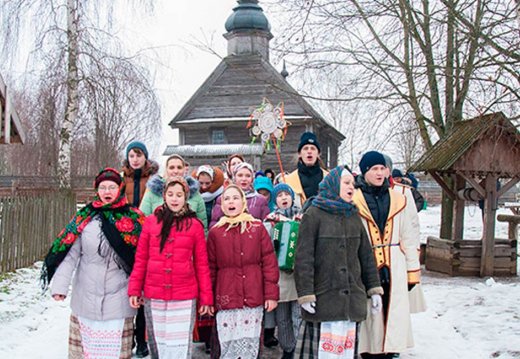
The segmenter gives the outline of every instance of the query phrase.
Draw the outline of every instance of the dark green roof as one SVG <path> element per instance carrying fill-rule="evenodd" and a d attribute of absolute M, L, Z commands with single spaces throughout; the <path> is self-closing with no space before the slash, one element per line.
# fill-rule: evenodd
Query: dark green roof
<path fill-rule="evenodd" d="M 239 5 L 234 8 L 232 13 L 227 20 L 225 24 L 225 27 L 228 32 L 240 30 L 257 30 L 270 31 L 270 25 L 262 9 L 258 4 L 258 0 L 238 0 Z"/>
<path fill-rule="evenodd" d="M 488 130 L 495 126 L 502 126 L 515 136 L 520 137 L 517 129 L 505 116 L 502 112 L 484 115 L 468 120 L 461 121 L 455 125 L 451 132 L 441 139 L 414 164 L 407 170 L 411 172 L 415 171 L 424 172 L 428 171 L 445 172 L 451 172 L 453 166 L 459 158 L 460 158 L 469 150 L 472 145 L 485 135 Z"/>

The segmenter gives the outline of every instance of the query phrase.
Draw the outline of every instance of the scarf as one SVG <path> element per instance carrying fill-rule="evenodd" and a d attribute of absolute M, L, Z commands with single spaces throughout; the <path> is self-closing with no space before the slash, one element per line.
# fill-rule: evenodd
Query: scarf
<path fill-rule="evenodd" d="M 238 215 L 234 217 L 229 217 L 225 210 L 222 208 L 224 215 L 215 225 L 215 227 L 221 227 L 227 224 L 226 232 L 233 228 L 240 226 L 240 232 L 241 234 L 247 231 L 251 228 L 253 222 L 260 222 L 247 212 L 247 203 L 246 198 L 244 193 L 239 186 L 235 185 L 230 185 L 223 191 L 222 197 L 228 189 L 233 188 L 237 189 L 241 195 L 243 207 L 242 212 Z"/>
<path fill-rule="evenodd" d="M 101 201 L 97 192 L 94 201 L 80 209 L 53 242 L 49 251 L 44 260 L 41 276 L 42 285 L 43 289 L 46 289 L 57 269 L 77 239 L 81 234 L 87 225 L 96 215 L 100 215 L 102 224 L 102 230 L 111 246 L 117 255 L 115 259 L 119 266 L 129 275 L 133 267 L 135 252 L 137 243 L 145 218 L 142 212 L 136 208 L 130 207 L 125 196 L 124 185 L 124 180 L 119 187 L 119 194 L 116 200 L 111 203 L 105 204 Z"/>
<path fill-rule="evenodd" d="M 312 200 L 312 205 L 332 214 L 337 214 L 344 215 L 348 217 L 358 212 L 354 204 L 344 201 L 340 196 L 340 186 L 341 174 L 344 169 L 341 165 L 331 170 L 330 172 L 319 185 L 319 192 L 317 197 Z"/>

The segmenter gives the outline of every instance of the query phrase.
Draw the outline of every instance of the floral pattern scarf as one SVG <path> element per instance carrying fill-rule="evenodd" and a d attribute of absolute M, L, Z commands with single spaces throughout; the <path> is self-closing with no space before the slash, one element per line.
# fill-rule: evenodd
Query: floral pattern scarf
<path fill-rule="evenodd" d="M 130 206 L 127 201 L 125 194 L 124 181 L 120 181 L 118 197 L 112 203 L 104 204 L 99 197 L 97 190 L 94 201 L 81 208 L 67 225 L 61 231 L 53 242 L 49 251 L 44 260 L 41 277 L 43 289 L 46 289 L 58 267 L 66 256 L 73 245 L 89 222 L 98 214 L 101 215 L 102 229 L 110 244 L 116 253 L 118 258 L 118 263 L 127 274 L 130 274 L 133 265 L 136 247 L 138 240 L 145 218 L 144 214 L 138 209 Z"/>
<path fill-rule="evenodd" d="M 319 192 L 312 202 L 312 205 L 324 210 L 325 211 L 334 214 L 340 214 L 348 217 L 358 212 L 355 204 L 344 201 L 340 196 L 340 188 L 341 172 L 347 168 L 339 166 L 330 171 L 330 172 L 322 181 L 319 185 Z"/>

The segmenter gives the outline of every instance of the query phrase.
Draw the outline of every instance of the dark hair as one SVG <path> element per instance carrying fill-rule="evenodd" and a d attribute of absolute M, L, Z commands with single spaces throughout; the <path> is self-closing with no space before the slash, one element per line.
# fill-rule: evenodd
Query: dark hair
<path fill-rule="evenodd" d="M 161 238 L 160 245 L 160 253 L 162 251 L 171 231 L 172 227 L 175 226 L 178 231 L 188 230 L 191 226 L 193 219 L 197 218 L 195 212 L 191 210 L 187 203 L 188 195 L 184 188 L 185 197 L 186 201 L 183 210 L 179 213 L 175 213 L 167 206 L 166 202 L 155 210 L 155 213 L 159 223 L 162 223 L 160 234 Z M 181 182 L 173 181 L 165 184 L 164 194 L 168 188 L 178 184 L 183 186 Z"/>

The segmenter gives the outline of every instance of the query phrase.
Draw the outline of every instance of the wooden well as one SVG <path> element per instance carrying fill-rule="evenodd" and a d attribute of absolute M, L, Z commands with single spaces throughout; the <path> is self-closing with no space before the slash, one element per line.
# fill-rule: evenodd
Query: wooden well
<path fill-rule="evenodd" d="M 442 239 L 430 236 L 427 240 L 425 258 L 425 266 L 427 270 L 435 271 L 447 274 L 453 276 L 479 276 L 481 267 L 482 245 L 482 240 L 455 240 Z M 517 240 L 501 239 L 495 239 L 494 244 L 493 275 L 498 276 L 508 276 L 517 275 Z"/>

